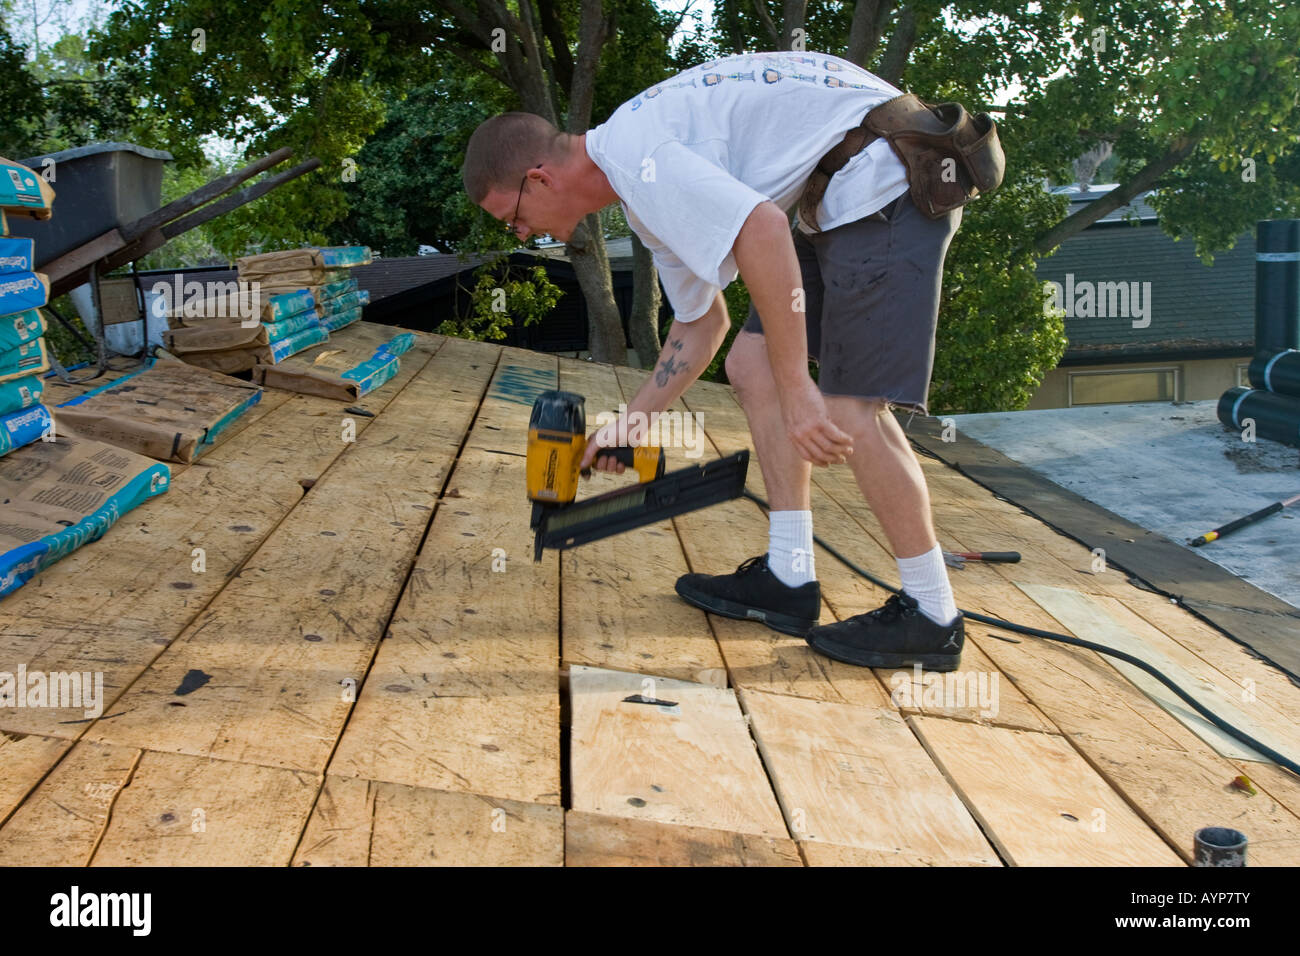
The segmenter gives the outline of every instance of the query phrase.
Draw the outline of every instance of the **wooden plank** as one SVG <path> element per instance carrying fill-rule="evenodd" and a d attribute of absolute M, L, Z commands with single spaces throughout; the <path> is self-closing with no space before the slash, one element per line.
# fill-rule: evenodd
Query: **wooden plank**
<path fill-rule="evenodd" d="M 725 664 L 704 613 L 681 600 L 673 589 L 674 581 L 689 569 L 671 521 L 665 521 L 570 550 L 562 554 L 562 665 L 576 664 L 649 673 L 726 687 Z M 594 428 L 600 411 L 615 411 L 626 399 L 612 366 L 561 359 L 559 387 L 585 396 L 589 432 Z M 579 499 L 628 486 L 636 479 L 594 471 L 590 480 L 582 482 Z M 696 463 L 687 458 L 683 447 L 664 447 L 669 472 Z"/>
<path fill-rule="evenodd" d="M 399 594 L 441 488 L 486 380 L 486 368 L 470 369 L 469 363 L 493 352 L 490 346 L 451 340 L 347 449 L 216 599 L 114 705 L 115 714 L 90 728 L 88 738 L 129 746 L 322 772 L 353 701 L 349 680 L 360 683 Z"/>
<path fill-rule="evenodd" d="M 1019 866 L 1180 866 L 1178 856 L 1150 829 L 1064 739 L 1055 736 L 922 716 L 907 719 L 1007 863 Z"/>
<path fill-rule="evenodd" d="M 744 690 L 740 696 L 792 833 L 802 842 L 849 846 L 913 861 L 943 861 L 945 865 L 998 865 L 998 859 L 969 813 L 894 709 L 861 707 Z"/>
<path fill-rule="evenodd" d="M 785 837 L 786 829 L 733 692 L 701 684 L 586 667 L 573 667 L 569 676 L 572 721 L 570 754 L 572 809 L 773 837 Z M 626 701 L 636 695 L 672 703 L 660 705 Z"/>
<path fill-rule="evenodd" d="M 1128 610 L 1139 616 L 1164 635 L 1188 650 L 1230 680 L 1241 701 L 1258 703 L 1276 713 L 1288 727 L 1300 727 L 1300 687 L 1279 669 L 1263 661 L 1231 638 L 1163 597 L 1134 589 L 1120 600 Z"/>
<path fill-rule="evenodd" d="M 1266 790 L 1256 799 L 1230 787 L 1230 781 L 1243 772 L 1240 766 L 1222 757 L 1144 695 L 1096 653 L 981 624 L 973 638 L 993 660 L 1067 736 L 1088 762 L 1186 861 L 1191 862 L 1191 834 L 1205 825 L 1230 825 L 1250 835 L 1253 865 L 1294 865 L 1300 862 L 1300 818 Z M 1055 632 L 1069 631 L 1017 588 L 998 577 L 998 584 L 985 584 L 973 609 Z M 1267 765 L 1252 764 L 1248 767 L 1267 773 Z"/>
<path fill-rule="evenodd" d="M 564 859 L 563 811 L 558 807 L 487 798 L 475 794 L 443 792 L 329 774 L 294 859 L 294 866 L 561 866 Z"/>
<path fill-rule="evenodd" d="M 50 297 L 54 298 L 68 291 L 65 280 L 70 275 L 88 270 L 92 265 L 109 255 L 120 250 L 127 244 L 127 240 L 117 228 L 114 228 L 62 254 L 58 258 L 42 264 L 39 269 L 48 276 L 50 287 Z"/>
<path fill-rule="evenodd" d="M 928 867 L 951 866 L 951 862 L 942 859 L 922 858 L 907 852 L 888 852 L 814 842 L 803 842 L 799 847 L 809 867 Z M 962 864 L 966 866 L 978 865 L 1001 866 L 1000 861 L 980 865 L 968 861 Z"/>
<path fill-rule="evenodd" d="M 141 755 L 134 749 L 82 743 L 75 745 L 0 830 L 0 866 L 87 866 L 107 826 L 117 794 L 129 783 Z"/>
<path fill-rule="evenodd" d="M 560 714 L 559 710 L 557 562 L 552 552 L 533 564 L 524 471 L 527 422 L 536 392 L 555 386 L 555 359 L 506 349 L 415 565 L 331 764 L 333 774 L 552 805 L 560 803 Z"/>
<path fill-rule="evenodd" d="M 90 863 L 95 866 L 287 866 L 320 786 L 320 776 L 297 771 L 148 751 L 142 754 L 129 783 L 117 793 L 107 827 Z"/>
<path fill-rule="evenodd" d="M 8 819 L 27 795 L 72 745 L 70 741 L 58 738 L 0 732 L 0 825 Z"/>
<path fill-rule="evenodd" d="M 936 705 L 914 673 L 858 668 L 817 655 L 800 640 L 785 647 L 773 631 L 764 641 L 754 636 L 755 626 L 713 617 L 714 625 L 735 673 L 745 673 L 745 679 L 733 678 L 738 686 L 871 706 L 895 705 L 909 712 L 935 712 L 964 719 L 1052 732 L 1056 729 L 1016 688 L 977 647 L 968 643 L 963 655 L 963 678 L 999 688 L 993 709 L 945 697 Z M 847 467 L 814 468 L 812 498 L 815 532 L 850 559 L 888 581 L 896 580 L 897 569 L 878 524 Z M 822 619 L 843 619 L 881 605 L 888 596 L 819 547 L 815 565 L 824 600 L 833 613 Z M 687 400 L 702 416 L 708 432 L 720 446 L 745 446 L 749 438 L 743 411 L 732 399 L 729 388 L 713 385 L 705 390 L 687 392 Z M 695 544 L 706 555 L 729 537 L 721 528 L 722 521 L 740 528 L 740 516 L 721 507 L 677 520 L 689 555 L 695 561 Z M 760 530 L 753 535 L 753 550 L 766 551 L 766 520 L 760 514 Z"/>
<path fill-rule="evenodd" d="M 1156 595 L 1136 592 L 1122 604 L 1158 630 L 1164 639 L 1174 641 L 1224 676 L 1228 689 L 1237 690 L 1241 706 L 1278 733 L 1293 734 L 1300 721 L 1300 689 L 1281 671 L 1252 654 L 1249 650 L 1183 609 Z M 1260 788 L 1294 814 L 1300 817 L 1300 782 L 1294 774 L 1273 765 L 1236 761 L 1236 766 Z M 1293 743 L 1284 753 L 1295 760 L 1298 749 Z M 1120 613 L 1110 606 L 1112 613 Z"/>
<path fill-rule="evenodd" d="M 122 691 L 202 611 L 303 496 L 305 491 L 348 446 L 340 442 L 341 420 L 337 404 L 300 395 L 276 401 L 283 393 L 271 394 L 264 414 L 257 405 L 242 430 L 175 478 L 168 493 L 143 504 L 119 521 L 101 541 L 93 542 L 63 559 L 0 603 L 0 659 L 25 662 L 29 671 L 87 670 L 104 672 L 105 713 Z M 10 731 L 76 738 L 87 725 L 80 711 L 0 708 L 0 726 Z M 395 380 L 398 389 L 421 368 L 436 343 L 423 337 L 424 344 Z M 356 417 L 357 434 L 362 436 L 370 420 Z M 382 411 L 388 400 L 377 393 L 374 407 Z"/>
<path fill-rule="evenodd" d="M 1155 642 L 1145 641 L 1127 629 L 1096 602 L 1100 599 L 1074 591 L 1037 584 L 1017 583 L 1018 587 L 1073 633 L 1093 642 L 1122 651 L 1153 666 L 1204 706 L 1226 721 L 1275 750 L 1300 752 L 1291 735 L 1279 736 L 1236 705 L 1225 686 L 1228 681 L 1188 653 L 1175 653 L 1196 668 L 1194 675 Z M 1203 718 L 1154 677 L 1132 664 L 1108 656 L 1104 659 L 1150 698 L 1209 744 L 1220 754 L 1237 759 L 1262 760 L 1262 756 Z M 1160 642 L 1166 647 L 1173 642 Z"/>
<path fill-rule="evenodd" d="M 565 831 L 566 865 L 573 867 L 618 866 L 693 866 L 794 867 L 803 865 L 796 844 L 789 839 L 687 826 L 678 826 L 648 820 L 571 811 L 567 814 Z"/>

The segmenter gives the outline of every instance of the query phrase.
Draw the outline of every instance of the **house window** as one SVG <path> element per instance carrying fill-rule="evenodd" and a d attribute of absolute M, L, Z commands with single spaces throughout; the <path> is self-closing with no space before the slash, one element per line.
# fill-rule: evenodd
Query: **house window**
<path fill-rule="evenodd" d="M 1175 367 L 1150 369 L 1080 372 L 1069 373 L 1069 406 L 1152 402 L 1168 402 L 1177 400 L 1178 371 Z"/>
<path fill-rule="evenodd" d="M 1248 374 L 1249 364 L 1237 364 L 1237 379 L 1236 384 L 1239 386 L 1251 387 Z"/>

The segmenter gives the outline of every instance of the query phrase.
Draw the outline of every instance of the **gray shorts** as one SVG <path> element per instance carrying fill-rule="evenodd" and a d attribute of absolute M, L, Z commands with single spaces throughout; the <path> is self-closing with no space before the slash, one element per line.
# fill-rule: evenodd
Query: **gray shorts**
<path fill-rule="evenodd" d="M 945 255 L 963 215 L 960 208 L 932 221 L 917 209 L 907 192 L 874 215 L 810 236 L 794 230 L 794 243 L 802 275 L 809 358 L 818 362 L 818 385 L 824 394 L 878 399 L 926 413 Z M 743 331 L 762 333 L 761 319 L 752 304 Z"/>

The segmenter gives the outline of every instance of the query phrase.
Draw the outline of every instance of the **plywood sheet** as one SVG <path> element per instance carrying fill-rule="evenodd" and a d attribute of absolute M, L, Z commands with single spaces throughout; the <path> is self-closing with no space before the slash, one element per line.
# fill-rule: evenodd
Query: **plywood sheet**
<path fill-rule="evenodd" d="M 742 700 L 792 833 L 801 841 L 841 845 L 914 860 L 935 860 L 951 865 L 996 865 L 998 859 L 965 807 L 898 714 L 891 708 L 869 708 L 742 690 Z"/>
<path fill-rule="evenodd" d="M 705 685 L 585 667 L 573 667 L 569 679 L 572 721 L 570 756 L 572 809 L 662 822 L 777 837 L 787 835 L 780 812 L 733 692 Z M 665 702 L 651 704 L 627 701 L 629 697 Z"/>
<path fill-rule="evenodd" d="M 563 811 L 557 807 L 488 798 L 474 794 L 439 791 L 329 775 L 294 859 L 295 866 L 561 866 L 564 858 Z"/>
<path fill-rule="evenodd" d="M 566 815 L 566 865 L 583 867 L 606 866 L 656 866 L 798 867 L 803 865 L 796 844 L 789 839 L 662 823 L 655 821 L 574 811 Z"/>
<path fill-rule="evenodd" d="M 1061 737 L 930 717 L 908 718 L 918 735 L 1006 862 L 1019 866 L 1181 866 L 1178 857 L 1081 756 Z"/>

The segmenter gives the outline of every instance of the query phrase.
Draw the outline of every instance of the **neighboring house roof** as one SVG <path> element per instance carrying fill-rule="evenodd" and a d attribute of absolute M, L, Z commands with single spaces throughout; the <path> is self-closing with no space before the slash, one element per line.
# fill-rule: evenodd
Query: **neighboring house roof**
<path fill-rule="evenodd" d="M 633 253 L 631 236 L 614 239 L 606 239 L 606 253 L 610 261 L 611 271 L 616 272 L 633 270 Z M 565 253 L 566 244 L 558 241 L 539 246 L 535 251 L 537 254 L 569 261 Z"/>
<path fill-rule="evenodd" d="M 1160 227 L 1142 195 L 1131 205 L 1120 208 L 1091 227 L 1065 241 L 1053 255 L 1038 262 L 1037 276 L 1061 284 L 1066 309 L 1072 282 L 1075 301 L 1086 292 L 1083 283 L 1093 283 L 1094 311 L 1092 316 L 1066 314 L 1065 329 L 1070 343 L 1061 365 L 1171 358 L 1180 355 L 1209 357 L 1251 352 L 1254 339 L 1254 230 L 1244 233 L 1233 248 L 1216 254 L 1213 266 L 1206 267 L 1196 256 L 1193 242 L 1172 240 Z M 1125 283 L 1130 294 L 1136 289 L 1141 300 L 1131 300 L 1126 315 L 1109 314 L 1112 301 L 1106 293 L 1108 315 L 1099 314 L 1097 283 Z M 1058 187 L 1052 191 L 1072 195 L 1071 213 L 1115 186 L 1092 186 L 1089 199 L 1079 199 L 1078 187 Z M 1112 304 L 1123 305 L 1122 295 L 1117 292 Z M 1124 222 L 1124 215 L 1132 213 L 1137 221 Z M 1146 317 L 1134 306 L 1140 301 Z"/>
<path fill-rule="evenodd" d="M 370 292 L 372 302 L 406 290 L 440 280 L 467 270 L 472 270 L 492 260 L 494 256 L 469 256 L 465 260 L 454 254 L 432 254 L 428 255 L 377 259 L 368 265 L 355 267 L 351 273 L 357 279 L 359 287 Z"/>
<path fill-rule="evenodd" d="M 1117 188 L 1119 184 L 1092 184 L 1085 187 L 1078 184 L 1071 184 L 1052 187 L 1048 191 L 1054 195 L 1066 195 L 1071 203 L 1067 214 L 1072 215 L 1092 201 L 1105 195 Z M 1129 203 L 1111 211 L 1101 218 L 1096 225 L 1131 221 L 1135 218 L 1142 221 L 1156 221 L 1158 216 L 1154 208 L 1147 203 L 1146 198 L 1152 194 L 1149 190 L 1140 194 Z"/>

